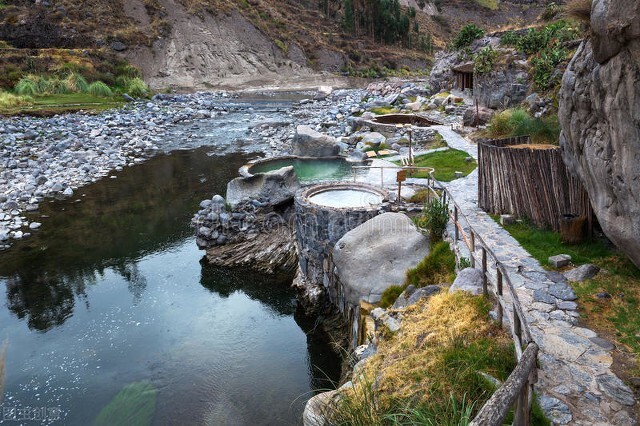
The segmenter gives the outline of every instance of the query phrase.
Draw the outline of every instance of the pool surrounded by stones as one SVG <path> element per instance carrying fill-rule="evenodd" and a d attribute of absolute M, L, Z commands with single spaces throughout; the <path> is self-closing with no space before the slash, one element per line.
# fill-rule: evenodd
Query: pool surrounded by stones
<path fill-rule="evenodd" d="M 284 167 L 293 166 L 300 183 L 310 183 L 328 181 L 341 181 L 348 180 L 353 178 L 353 165 L 362 165 L 362 163 L 355 163 L 350 161 L 343 157 L 321 158 L 304 158 L 291 156 L 268 159 L 259 160 L 245 166 L 246 174 L 252 175 L 274 171 Z"/>
<path fill-rule="evenodd" d="M 379 206 L 383 201 L 383 195 L 370 191 L 359 188 L 355 188 L 343 187 L 345 188 L 328 189 L 315 193 L 309 196 L 308 200 L 312 203 L 327 207 L 340 208 L 349 208 L 372 207 Z"/>

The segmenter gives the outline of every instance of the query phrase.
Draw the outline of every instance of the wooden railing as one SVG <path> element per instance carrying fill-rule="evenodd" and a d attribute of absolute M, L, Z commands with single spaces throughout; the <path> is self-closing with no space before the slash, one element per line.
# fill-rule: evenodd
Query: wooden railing
<path fill-rule="evenodd" d="M 492 426 L 502 425 L 504 420 L 513 408 L 513 424 L 517 426 L 530 426 L 533 401 L 533 386 L 537 379 L 537 368 L 536 363 L 539 347 L 533 340 L 523 309 L 506 267 L 477 232 L 447 189 L 434 178 L 434 168 L 419 168 L 420 169 L 430 169 L 426 184 L 433 198 L 440 198 L 443 204 L 448 205 L 449 216 L 454 225 L 453 241 L 456 246 L 460 240 L 465 244 L 469 252 L 469 260 L 472 267 L 480 267 L 483 278 L 483 292 L 485 296 L 493 295 L 497 302 L 497 319 L 501 327 L 505 316 L 509 319 L 511 332 L 514 343 L 517 365 L 506 380 L 483 406 L 469 425 L 476 426 Z M 381 186 L 384 187 L 383 170 L 392 167 L 379 166 L 381 173 Z M 489 264 L 495 267 L 495 276 L 490 269 Z M 418 169 L 414 167 L 402 167 L 407 170 L 414 170 Z M 358 169 L 368 168 L 364 166 Z"/>
<path fill-rule="evenodd" d="M 533 340 L 524 312 L 506 267 L 499 259 L 473 227 L 447 189 L 436 182 L 432 171 L 429 187 L 433 195 L 440 197 L 443 203 L 449 206 L 449 215 L 454 225 L 454 245 L 462 241 L 469 251 L 470 262 L 472 267 L 480 266 L 483 278 L 483 292 L 486 297 L 491 291 L 497 302 L 497 320 L 502 327 L 505 314 L 510 320 L 510 325 L 517 361 L 517 365 L 508 378 L 484 405 L 470 424 L 474 426 L 486 426 L 501 425 L 513 406 L 514 414 L 513 424 L 518 426 L 530 424 L 533 400 L 533 385 L 537 380 L 536 360 L 539 348 Z M 495 266 L 495 277 L 489 269 L 489 262 Z"/>

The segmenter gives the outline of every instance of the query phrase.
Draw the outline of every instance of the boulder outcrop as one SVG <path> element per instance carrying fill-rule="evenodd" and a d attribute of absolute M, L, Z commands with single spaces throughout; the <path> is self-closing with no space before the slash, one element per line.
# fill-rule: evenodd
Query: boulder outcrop
<path fill-rule="evenodd" d="M 633 0 L 595 0 L 592 7 L 591 26 L 592 37 L 581 44 L 563 76 L 560 98 L 559 118 L 562 129 L 560 141 L 564 160 L 568 168 L 580 178 L 588 193 L 593 208 L 604 233 L 640 267 L 640 178 L 640 98 L 640 3 Z"/>
<path fill-rule="evenodd" d="M 429 251 L 428 239 L 419 232 L 409 217 L 401 213 L 384 213 L 366 222 L 345 234 L 335 245 L 333 253 L 333 260 L 344 291 L 345 300 L 354 305 L 358 305 L 361 300 L 370 303 L 375 303 L 379 301 L 384 290 L 392 285 L 398 285 L 404 282 L 407 269 L 412 268 L 428 255 Z"/>
<path fill-rule="evenodd" d="M 300 187 L 300 184 L 295 173 L 293 166 L 288 166 L 280 169 L 247 177 L 239 177 L 234 179 L 228 183 L 226 198 L 231 207 L 234 207 L 244 200 L 251 199 L 260 199 L 265 200 L 270 204 L 277 205 L 292 200 L 295 193 Z"/>
<path fill-rule="evenodd" d="M 340 151 L 340 147 L 334 137 L 320 133 L 305 125 L 301 125 L 296 128 L 296 133 L 293 144 L 293 155 L 305 157 L 329 157 L 338 155 Z"/>

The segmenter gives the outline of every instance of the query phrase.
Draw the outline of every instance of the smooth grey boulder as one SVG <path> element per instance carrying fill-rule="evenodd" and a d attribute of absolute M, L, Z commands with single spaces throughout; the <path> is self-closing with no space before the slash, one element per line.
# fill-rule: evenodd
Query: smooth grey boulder
<path fill-rule="evenodd" d="M 490 108 L 484 107 L 478 107 L 477 112 L 475 106 L 466 109 L 463 115 L 463 124 L 466 126 L 485 125 L 488 123 L 495 113 L 496 111 Z"/>
<path fill-rule="evenodd" d="M 396 309 L 404 308 L 411 305 L 417 303 L 420 299 L 429 297 L 440 292 L 442 287 L 435 285 L 429 285 L 421 288 L 417 288 L 413 285 L 409 285 L 403 292 L 396 300 L 393 304 L 391 308 Z"/>
<path fill-rule="evenodd" d="M 592 278 L 596 276 L 600 270 L 598 266 L 591 264 L 584 264 L 568 271 L 563 274 L 569 282 L 579 282 L 587 280 Z"/>
<path fill-rule="evenodd" d="M 483 278 L 482 271 L 478 269 L 469 267 L 464 269 L 458 273 L 452 285 L 450 286 L 449 291 L 451 293 L 458 291 L 465 291 L 475 295 L 480 295 L 483 291 Z"/>
<path fill-rule="evenodd" d="M 377 149 L 381 144 L 386 142 L 386 137 L 380 133 L 376 132 L 367 132 L 362 135 L 361 141 L 364 145 L 368 145 Z"/>
<path fill-rule="evenodd" d="M 320 133 L 305 125 L 301 125 L 296 127 L 296 134 L 293 143 L 293 155 L 305 157 L 329 157 L 338 155 L 340 151 L 340 147 L 334 137 Z"/>
<path fill-rule="evenodd" d="M 562 130 L 560 142 L 564 160 L 569 170 L 579 177 L 588 193 L 595 215 L 608 238 L 636 264 L 640 266 L 640 186 L 640 162 L 636 161 L 640 154 L 640 63 L 640 2 L 633 0 L 595 0 L 592 7 L 591 22 L 591 37 L 580 45 L 565 71 L 559 96 L 559 119 Z"/>
<path fill-rule="evenodd" d="M 351 304 L 358 305 L 361 300 L 371 303 L 375 303 L 379 301 L 384 290 L 392 285 L 400 285 L 405 281 L 406 271 L 410 268 L 415 267 L 429 252 L 429 243 L 427 238 L 418 231 L 412 221 L 405 215 L 401 213 L 384 213 L 366 222 L 345 234 L 335 245 L 333 253 L 333 259 L 337 269 L 337 274 L 342 282 L 345 298 Z"/>
<path fill-rule="evenodd" d="M 292 165 L 271 172 L 258 174 L 248 177 L 239 177 L 234 179 L 227 184 L 226 202 L 233 208 L 236 206 L 244 199 L 265 199 L 270 203 L 275 205 L 283 203 L 293 199 L 296 191 L 301 187 Z"/>

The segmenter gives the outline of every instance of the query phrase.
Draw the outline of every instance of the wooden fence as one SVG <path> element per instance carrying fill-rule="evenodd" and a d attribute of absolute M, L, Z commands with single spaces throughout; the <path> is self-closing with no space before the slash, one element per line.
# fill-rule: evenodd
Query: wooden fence
<path fill-rule="evenodd" d="M 502 327 L 504 317 L 509 318 L 509 327 L 512 334 L 517 361 L 517 365 L 507 379 L 481 408 L 475 418 L 470 422 L 470 426 L 500 426 L 512 408 L 514 410 L 513 425 L 520 426 L 531 425 L 533 398 L 533 386 L 537 379 L 537 370 L 536 361 L 539 347 L 533 340 L 523 309 L 505 266 L 475 230 L 447 189 L 437 183 L 432 172 L 429 186 L 433 195 L 440 197 L 441 201 L 448 206 L 450 218 L 454 225 L 454 245 L 462 241 L 468 249 L 471 266 L 482 270 L 483 280 L 483 292 L 486 297 L 491 293 L 496 299 L 498 321 Z M 488 266 L 493 265 L 494 271 Z"/>
<path fill-rule="evenodd" d="M 562 215 L 584 216 L 591 230 L 593 215 L 588 196 L 580 181 L 568 172 L 563 162 L 559 148 L 544 148 L 540 149 L 514 148 L 518 145 L 531 144 L 528 136 L 482 142 L 478 143 L 478 171 L 479 187 L 478 202 L 480 207 L 491 214 L 512 214 L 520 218 L 527 218 L 537 226 L 559 231 Z"/>

